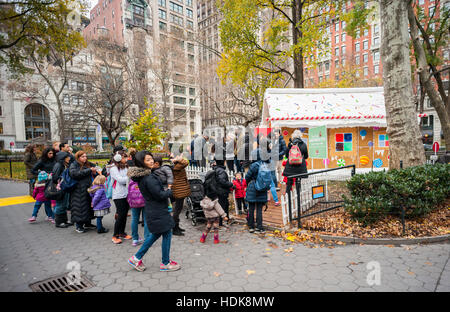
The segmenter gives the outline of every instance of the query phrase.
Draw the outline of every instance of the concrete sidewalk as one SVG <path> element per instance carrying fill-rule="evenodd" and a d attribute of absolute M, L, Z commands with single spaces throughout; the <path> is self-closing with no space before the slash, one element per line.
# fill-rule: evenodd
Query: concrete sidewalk
<path fill-rule="evenodd" d="M 104 225 L 111 230 L 106 234 L 97 234 L 95 230 L 82 234 L 75 233 L 74 228 L 59 229 L 45 220 L 44 208 L 40 210 L 37 223 L 31 225 L 26 221 L 31 215 L 33 203 L 0 207 L 0 227 L 2 235 L 0 242 L 0 291 L 30 291 L 29 284 L 66 272 L 68 262 L 75 261 L 80 263 L 82 273 L 95 283 L 95 287 L 87 291 L 195 291 L 218 292 L 229 291 L 426 291 L 450 291 L 450 244 L 419 245 L 395 247 L 362 245 L 335 246 L 335 248 L 309 248 L 301 244 L 292 244 L 269 236 L 261 237 L 248 233 L 243 225 L 233 225 L 230 230 L 220 230 L 221 244 L 214 245 L 210 234 L 205 244 L 198 243 L 204 224 L 194 227 L 185 219 L 183 210 L 181 226 L 186 229 L 186 235 L 182 237 L 174 236 L 172 241 L 171 258 L 182 265 L 181 270 L 173 272 L 159 272 L 161 257 L 161 240 L 157 241 L 142 260 L 148 269 L 140 273 L 129 266 L 127 259 L 137 251 L 139 247 L 132 247 L 130 240 L 115 246 L 111 241 L 113 222 L 113 213 L 104 217 Z M 0 197 L 16 196 L 26 194 L 28 188 L 27 184 L 0 181 Z M 131 233 L 129 219 L 126 232 Z M 138 228 L 143 236 L 143 228 Z"/>

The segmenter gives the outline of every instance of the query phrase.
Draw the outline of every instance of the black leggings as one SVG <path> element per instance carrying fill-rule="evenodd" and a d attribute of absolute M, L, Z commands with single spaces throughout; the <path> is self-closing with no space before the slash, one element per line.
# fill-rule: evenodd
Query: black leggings
<path fill-rule="evenodd" d="M 184 198 L 180 198 L 182 199 L 173 199 L 175 200 L 171 202 L 175 204 L 173 215 L 173 218 L 176 225 L 178 225 L 180 221 L 179 216 L 183 208 L 184 202 Z"/>
<path fill-rule="evenodd" d="M 124 199 L 115 199 L 114 201 L 116 208 L 116 219 L 114 227 L 114 236 L 123 235 L 125 234 L 125 230 L 127 218 L 129 207 L 129 205 L 126 198 L 122 198 Z"/>

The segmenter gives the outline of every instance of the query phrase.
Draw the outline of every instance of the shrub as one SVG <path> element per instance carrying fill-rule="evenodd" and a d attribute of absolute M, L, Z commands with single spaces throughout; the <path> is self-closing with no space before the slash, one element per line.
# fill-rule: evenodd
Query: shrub
<path fill-rule="evenodd" d="M 450 164 L 437 164 L 435 165 L 425 165 L 399 170 L 391 170 L 387 172 L 372 172 L 362 175 L 355 175 L 346 183 L 351 195 L 351 199 L 343 196 L 345 210 L 355 219 L 365 224 L 371 223 L 380 219 L 389 214 L 400 215 L 405 207 L 405 216 L 411 218 L 425 215 L 429 213 L 450 196 Z"/>
<path fill-rule="evenodd" d="M 12 151 L 4 149 L 5 150 L 1 150 L 0 153 L 0 155 L 12 155 L 13 154 Z"/>

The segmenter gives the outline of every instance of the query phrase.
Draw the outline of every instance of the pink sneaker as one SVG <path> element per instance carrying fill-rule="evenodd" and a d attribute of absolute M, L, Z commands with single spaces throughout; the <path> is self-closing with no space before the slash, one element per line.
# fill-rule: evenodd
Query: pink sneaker
<path fill-rule="evenodd" d="M 181 267 L 177 262 L 170 260 L 170 262 L 166 265 L 165 266 L 162 262 L 160 266 L 160 271 L 175 271 L 180 269 Z"/>
<path fill-rule="evenodd" d="M 55 222 L 53 218 L 49 217 L 46 219 L 53 224 L 55 224 Z"/>
<path fill-rule="evenodd" d="M 274 206 L 275 205 L 276 206 L 280 206 L 282 204 L 279 202 L 275 202 Z"/>
<path fill-rule="evenodd" d="M 36 217 L 33 216 L 27 220 L 31 223 L 37 222 L 36 221 Z"/>
<path fill-rule="evenodd" d="M 138 260 L 135 256 L 131 256 L 133 257 L 129 258 L 128 262 L 132 267 L 141 272 L 145 270 L 146 268 L 142 262 L 142 260 Z"/>

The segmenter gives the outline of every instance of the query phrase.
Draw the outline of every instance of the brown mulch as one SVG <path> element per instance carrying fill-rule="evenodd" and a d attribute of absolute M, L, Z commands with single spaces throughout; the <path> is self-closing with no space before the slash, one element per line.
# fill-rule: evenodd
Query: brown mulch
<path fill-rule="evenodd" d="M 336 236 L 343 236 L 365 238 L 388 238 L 403 237 L 410 238 L 436 236 L 450 234 L 450 198 L 442 206 L 426 216 L 418 218 L 405 220 L 405 235 L 402 237 L 402 226 L 401 219 L 397 216 L 388 216 L 381 220 L 366 226 L 350 218 L 350 215 L 344 212 L 343 208 L 334 211 L 302 220 L 302 229 L 309 230 L 315 233 Z"/>

